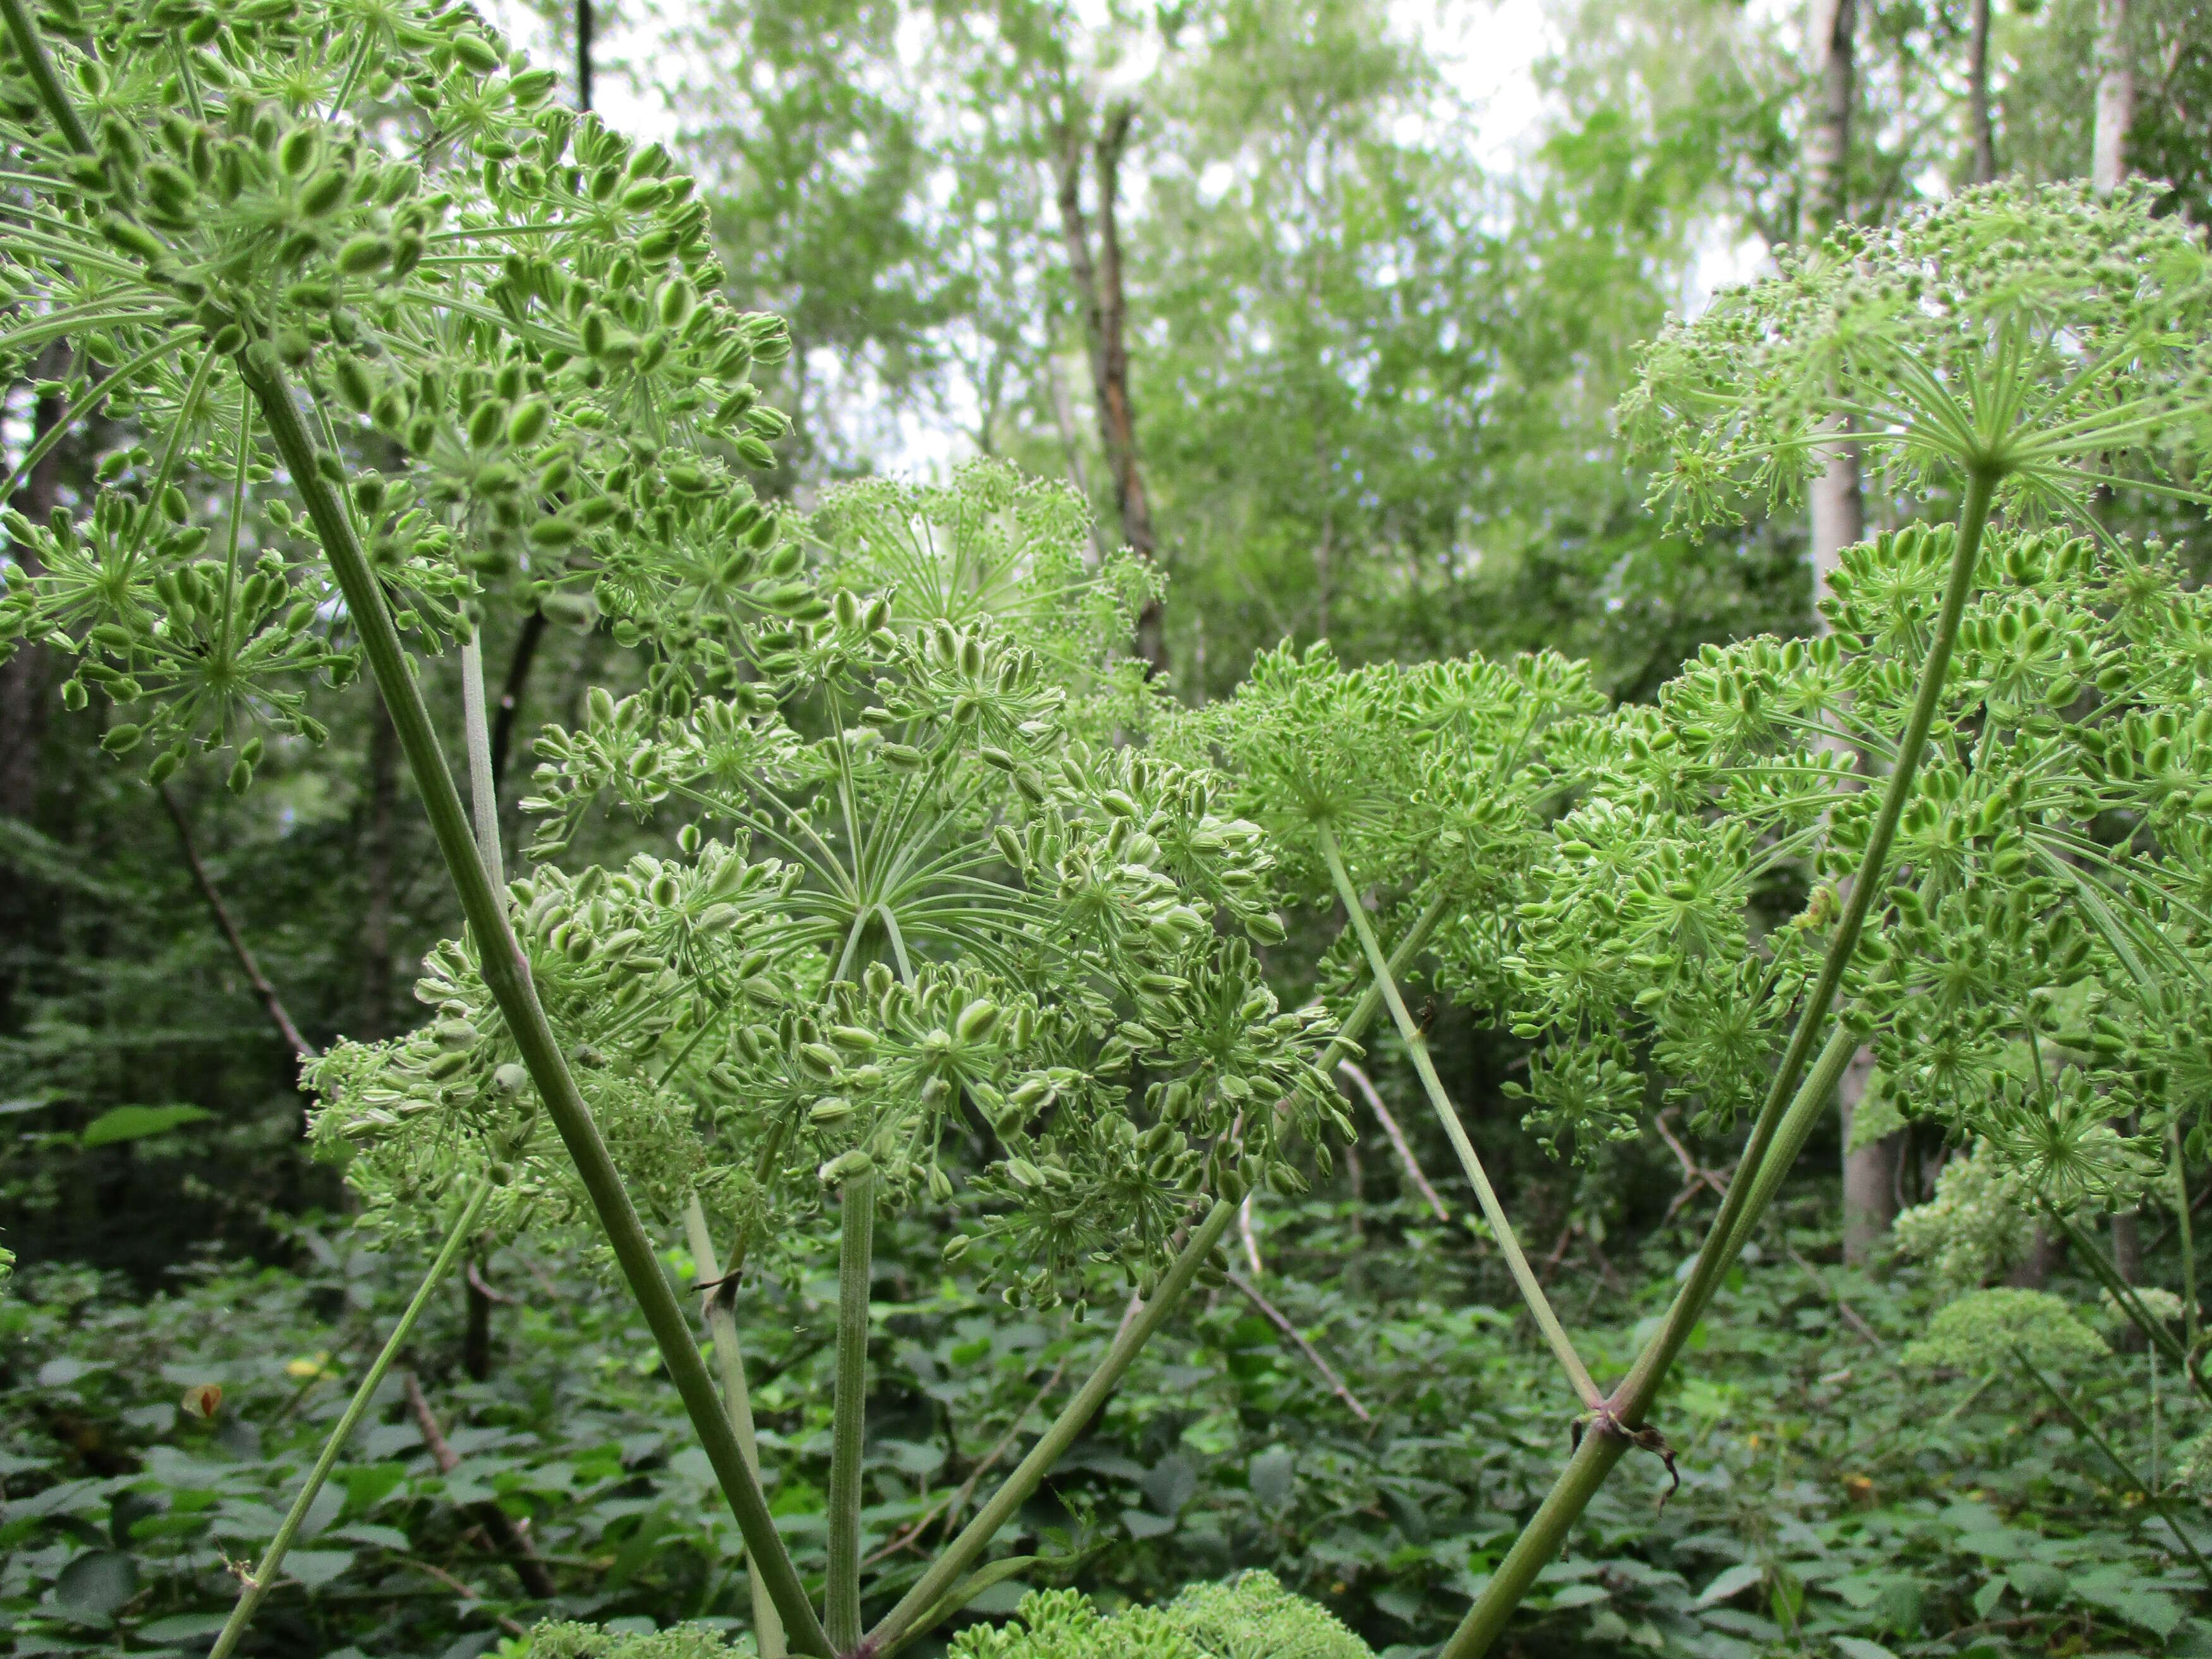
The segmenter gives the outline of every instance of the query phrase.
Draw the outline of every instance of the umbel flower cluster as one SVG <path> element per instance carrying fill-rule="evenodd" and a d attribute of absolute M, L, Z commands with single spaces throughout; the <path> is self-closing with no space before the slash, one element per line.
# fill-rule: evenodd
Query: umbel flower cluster
<path fill-rule="evenodd" d="M 1876 1043 L 1889 1096 L 1901 1110 L 1982 1138 L 2054 1201 L 2125 1197 L 2142 1159 L 2110 1122 L 2134 1115 L 2151 1137 L 2177 1121 L 2201 1152 L 2212 1079 L 2207 1073 L 2207 807 L 2212 807 L 2211 596 L 2185 587 L 2164 552 L 2044 532 L 1990 537 L 1880 903 L 1881 930 L 1862 941 L 1844 988 Z M 1895 752 L 1954 532 L 1913 528 L 1852 549 L 1833 580 L 1827 638 L 1710 648 L 1649 708 L 1624 709 L 1562 738 L 1583 791 L 1530 879 L 1510 957 L 1515 1030 L 1539 1043 L 1530 1087 L 1540 1120 L 1595 1141 L 1633 1128 L 1657 1088 L 1721 1124 L 1755 1097 L 1799 989 L 1816 969 L 1877 800 L 1854 774 Z M 1810 872 L 1810 899 L 1775 926 L 1758 921 L 1793 871 Z"/>
<path fill-rule="evenodd" d="M 268 734 L 322 735 L 311 696 L 358 671 L 355 634 L 307 524 L 282 497 L 283 463 L 257 404 L 274 378 L 297 377 L 307 429 L 406 637 L 428 652 L 468 631 L 478 606 L 506 601 L 585 626 L 605 612 L 627 642 L 651 642 L 654 696 L 665 704 L 736 684 L 758 631 L 822 602 L 792 576 L 803 554 L 775 547 L 778 523 L 744 481 L 787 422 L 760 401 L 750 371 L 788 349 L 779 319 L 734 313 L 720 298 L 702 205 L 665 155 L 550 103 L 552 72 L 521 69 L 464 9 L 427 5 L 59 3 L 46 9 L 53 64 L 84 129 L 84 154 L 50 122 L 20 52 L 0 60 L 0 141 L 27 195 L 12 202 L 0 358 L 66 408 L 48 443 L 97 410 L 124 438 L 98 461 L 99 497 L 89 516 L 4 520 L 15 551 L 0 611 L 0 651 L 36 640 L 73 659 L 65 699 L 112 701 L 110 750 L 150 747 L 161 778 L 203 745 L 231 749 L 235 787 L 246 786 Z"/>
<path fill-rule="evenodd" d="M 1176 716 L 1159 736 L 1162 751 L 1219 764 L 1234 781 L 1237 809 L 1265 827 L 1282 863 L 1285 898 L 1326 908 L 1343 898 L 1329 868 L 1328 846 L 1358 883 L 1382 894 L 1395 909 L 1386 931 L 1395 935 L 1449 912 L 1474 936 L 1486 919 L 1509 914 L 1559 799 L 1572 781 L 1553 766 L 1553 744 L 1567 723 L 1605 707 L 1583 665 L 1544 651 L 1493 663 L 1479 658 L 1345 667 L 1323 641 L 1300 653 L 1287 645 L 1261 656 L 1233 698 Z M 1366 977 L 1348 933 L 1331 951 L 1327 976 L 1340 984 Z"/>
<path fill-rule="evenodd" d="M 1299 1184 L 1281 1142 L 1340 1123 L 1341 1104 L 1310 1062 L 1329 1034 L 1319 1009 L 1280 1009 L 1247 940 L 1279 940 L 1270 856 L 1258 826 L 1231 814 L 1206 772 L 1078 738 L 1092 692 L 1121 702 L 1121 677 L 1065 618 L 1096 607 L 1097 636 L 1127 637 L 1109 573 L 1084 580 L 1066 541 L 1038 552 L 1040 526 L 1080 544 L 1082 520 L 982 465 L 944 489 L 833 497 L 806 532 L 822 554 L 830 615 L 786 629 L 790 711 L 757 690 L 669 713 L 595 692 L 580 729 L 548 731 L 527 807 L 545 826 L 534 850 L 550 860 L 589 813 L 610 809 L 676 828 L 671 855 L 568 874 L 548 862 L 510 888 L 520 935 L 550 1012 L 586 1071 L 595 1112 L 637 1200 L 670 1219 L 694 1196 L 769 1256 L 811 1247 L 830 1194 L 864 1174 L 880 1202 L 956 1209 L 963 1224 L 947 1248 L 1022 1298 L 1051 1302 L 1098 1263 L 1145 1285 L 1168 1258 L 1200 1195 Z M 358 1144 L 351 1178 L 399 1225 L 442 1207 L 425 1201 L 495 1167 L 511 1219 L 579 1216 L 582 1198 L 477 981 L 466 943 L 435 951 L 417 991 L 438 1018 L 404 1041 L 373 1048 L 342 1044 L 314 1073 L 331 1102 L 316 1132 Z M 881 574 L 880 548 L 895 535 L 905 586 L 864 599 L 844 581 Z M 850 565 L 840 550 L 856 521 L 872 532 Z"/>

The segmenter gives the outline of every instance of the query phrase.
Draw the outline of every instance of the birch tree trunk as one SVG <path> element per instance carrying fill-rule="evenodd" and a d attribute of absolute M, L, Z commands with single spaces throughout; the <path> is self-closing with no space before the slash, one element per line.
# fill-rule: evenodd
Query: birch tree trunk
<path fill-rule="evenodd" d="M 1970 7 L 1968 80 L 1970 135 L 1972 147 L 1969 182 L 1978 185 L 1990 183 L 1996 177 L 1989 82 L 1989 53 L 1990 27 L 1990 0 L 1972 0 Z"/>
<path fill-rule="evenodd" d="M 2127 0 L 2099 0 L 2094 62 L 2098 75 L 2090 182 L 2099 197 L 2110 197 L 2127 175 L 2126 140 L 2134 116 L 2135 85 L 2129 49 Z M 2114 1265 L 2123 1279 L 2130 1284 L 2140 1282 L 2142 1253 L 2138 1215 L 2135 1211 L 2115 1212 L 2112 1218 L 2112 1251 Z"/>
<path fill-rule="evenodd" d="M 2118 188 L 2126 173 L 2125 151 L 2127 136 L 2134 117 L 2135 86 L 2127 46 L 2128 0 L 2099 0 L 2097 35 L 2094 57 L 2098 76 L 2091 177 L 2093 186 L 2100 196 L 2108 196 Z"/>
<path fill-rule="evenodd" d="M 1815 102 L 1805 131 L 1800 240 L 1815 246 L 1849 213 L 1849 162 L 1855 88 L 1856 0 L 1813 0 L 1808 43 L 1815 78 Z M 1894 1219 L 1901 1137 L 1893 1136 L 1853 1149 L 1851 1125 L 1872 1067 L 1871 1051 L 1863 1050 L 1848 1066 L 1838 1085 L 1843 1146 L 1844 1245 L 1846 1261 L 1866 1261 Z M 1840 442 L 1809 491 L 1813 599 L 1821 601 L 1841 552 L 1863 535 L 1863 508 L 1856 447 Z M 1826 632 L 1826 623 L 1815 610 L 1815 628 Z"/>
<path fill-rule="evenodd" d="M 1118 172 L 1136 112 L 1125 103 L 1110 110 L 1095 138 L 1090 137 L 1088 120 L 1071 112 L 1061 126 L 1056 161 L 1057 201 L 1071 275 L 1085 326 L 1101 441 L 1109 465 L 1123 539 L 1137 555 L 1149 562 L 1156 557 L 1157 541 L 1138 455 L 1128 376 L 1127 308 L 1118 228 Z M 1157 675 L 1168 666 L 1161 606 L 1156 599 L 1138 617 L 1136 650 Z M 1080 198 L 1087 151 L 1096 179 L 1096 249 Z"/>

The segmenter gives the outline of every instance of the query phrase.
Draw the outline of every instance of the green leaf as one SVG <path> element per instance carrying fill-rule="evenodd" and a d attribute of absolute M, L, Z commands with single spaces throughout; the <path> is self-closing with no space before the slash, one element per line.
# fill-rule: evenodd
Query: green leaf
<path fill-rule="evenodd" d="M 2101 1569 L 2074 1577 L 2069 1583 L 2075 1599 L 2100 1607 L 2135 1626 L 2146 1630 L 2163 1638 L 2178 1628 L 2183 1617 L 2181 1605 L 2172 1596 L 2125 1580 L 2112 1569 Z"/>
<path fill-rule="evenodd" d="M 2067 1577 L 2057 1569 L 2041 1561 L 2021 1561 L 2007 1569 L 2006 1577 L 2025 1601 L 2033 1604 L 2053 1601 L 2067 1589 Z"/>
<path fill-rule="evenodd" d="M 319 1588 L 339 1577 L 353 1565 L 355 1553 L 349 1551 L 324 1550 L 293 1550 L 284 1557 L 284 1571 L 310 1589 Z"/>
<path fill-rule="evenodd" d="M 212 1635 L 222 1629 L 227 1620 L 227 1614 L 220 1611 L 170 1615 L 138 1626 L 131 1634 L 141 1641 L 167 1642 L 190 1641 Z"/>
<path fill-rule="evenodd" d="M 1566 1585 L 1551 1596 L 1548 1604 L 1550 1610 L 1560 1611 L 1609 1600 L 1610 1593 L 1601 1583 L 1585 1582 Z"/>
<path fill-rule="evenodd" d="M 1295 1458 L 1290 1449 L 1277 1444 L 1256 1454 L 1249 1465 L 1249 1484 L 1255 1502 L 1270 1511 L 1279 1511 L 1288 1506 L 1294 1487 Z"/>
<path fill-rule="evenodd" d="M 137 1593 L 139 1582 L 137 1564 L 131 1556 L 114 1550 L 95 1550 L 79 1555 L 64 1568 L 53 1585 L 55 1600 L 71 1618 L 84 1623 L 106 1623 Z"/>
<path fill-rule="evenodd" d="M 1760 1583 L 1764 1577 L 1764 1567 L 1753 1563 L 1740 1563 L 1723 1570 L 1697 1596 L 1692 1605 L 1698 1607 L 1705 1607 L 1727 1600 Z"/>
<path fill-rule="evenodd" d="M 185 1103 L 164 1106 L 129 1105 L 113 1108 L 95 1118 L 81 1133 L 79 1145 L 85 1149 L 153 1137 L 212 1116 L 206 1109 Z"/>
<path fill-rule="evenodd" d="M 1878 1643 L 1854 1637 L 1837 1636 L 1832 1639 L 1838 1652 L 1846 1659 L 1898 1659 L 1891 1650 Z"/>

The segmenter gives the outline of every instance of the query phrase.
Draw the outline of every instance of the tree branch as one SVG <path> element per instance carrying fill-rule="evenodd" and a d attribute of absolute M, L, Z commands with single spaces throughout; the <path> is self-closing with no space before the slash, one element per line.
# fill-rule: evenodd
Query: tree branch
<path fill-rule="evenodd" d="M 186 817 L 171 789 L 164 782 L 155 789 L 176 830 L 185 860 L 219 928 L 265 1012 L 296 1059 L 303 1061 L 317 1057 L 318 1050 L 304 1038 L 242 936 L 198 854 Z"/>
<path fill-rule="evenodd" d="M 550 1600 L 558 1595 L 557 1589 L 526 1531 L 496 1502 L 489 1500 L 465 1506 L 468 1513 L 487 1529 L 512 1562 L 526 1593 L 534 1599 Z M 452 1474 L 461 1461 L 442 1434 L 416 1373 L 410 1371 L 403 1377 L 405 1399 L 422 1439 L 441 1474 Z"/>
<path fill-rule="evenodd" d="M 1374 1419 L 1331 1365 L 1280 1310 L 1270 1302 L 1255 1285 L 1232 1268 L 1226 1273 L 1229 1283 L 1249 1300 L 1293 1345 L 1328 1383 L 1333 1392 L 1363 1424 L 1371 1425 Z"/>
<path fill-rule="evenodd" d="M 1348 1059 L 1339 1061 L 1339 1069 L 1351 1079 L 1377 1118 L 1396 1152 L 1406 1172 L 1439 1222 L 1449 1222 L 1449 1215 L 1447 1206 L 1419 1167 L 1398 1123 L 1384 1104 L 1372 1082 L 1359 1066 Z"/>

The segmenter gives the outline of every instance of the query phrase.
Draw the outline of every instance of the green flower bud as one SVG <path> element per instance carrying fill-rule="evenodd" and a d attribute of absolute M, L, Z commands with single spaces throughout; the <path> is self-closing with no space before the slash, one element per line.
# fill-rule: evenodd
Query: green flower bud
<path fill-rule="evenodd" d="M 663 325 L 671 329 L 681 329 L 691 318 L 697 306 L 698 295 L 696 289 L 685 277 L 673 277 L 662 286 L 657 296 L 657 310 Z"/>
<path fill-rule="evenodd" d="M 488 74 L 501 67 L 501 56 L 492 44 L 473 33 L 463 32 L 455 35 L 449 43 L 454 56 L 463 66 L 478 75 Z"/>
<path fill-rule="evenodd" d="M 362 276 L 380 270 L 391 263 L 394 250 L 389 239 L 372 234 L 362 234 L 350 239 L 342 246 L 336 258 L 338 269 L 348 276 Z"/>
<path fill-rule="evenodd" d="M 356 359 L 342 356 L 333 364 L 333 376 L 342 399 L 357 413 L 367 413 L 374 400 L 374 390 L 364 368 Z"/>
<path fill-rule="evenodd" d="M 543 398 L 532 398 L 518 406 L 507 421 L 507 436 L 509 443 L 520 448 L 536 444 L 544 432 L 550 417 L 550 407 Z"/>
<path fill-rule="evenodd" d="M 287 133 L 277 149 L 278 170 L 287 178 L 295 180 L 306 177 L 319 155 L 319 138 L 313 128 L 300 127 Z"/>
<path fill-rule="evenodd" d="M 472 447 L 482 449 L 489 447 L 497 441 L 506 421 L 507 412 L 502 404 L 495 400 L 488 399 L 478 404 L 470 416 L 467 426 L 468 441 Z"/>
<path fill-rule="evenodd" d="M 302 187 L 299 198 L 300 210 L 310 219 L 319 219 L 336 210 L 344 198 L 350 180 L 343 173 L 332 170 L 319 174 Z"/>

